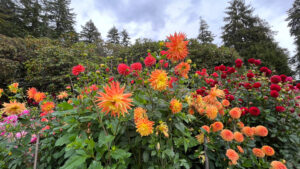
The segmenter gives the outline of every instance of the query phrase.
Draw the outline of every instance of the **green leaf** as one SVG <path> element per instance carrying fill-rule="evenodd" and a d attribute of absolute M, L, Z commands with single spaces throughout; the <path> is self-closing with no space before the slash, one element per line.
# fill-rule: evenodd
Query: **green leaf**
<path fill-rule="evenodd" d="M 149 153 L 145 151 L 143 153 L 143 160 L 144 162 L 148 162 L 149 158 Z"/>
<path fill-rule="evenodd" d="M 248 159 L 244 161 L 242 165 L 244 167 L 252 167 L 252 161 L 249 159 Z"/>
<path fill-rule="evenodd" d="M 123 159 L 127 158 L 131 156 L 131 153 L 128 152 L 122 149 L 115 149 L 117 150 L 113 150 L 111 153 L 111 157 L 115 159 L 116 160 Z"/>
<path fill-rule="evenodd" d="M 75 155 L 77 156 L 73 156 L 67 160 L 65 164 L 61 169 L 73 169 L 77 167 L 78 167 L 84 163 L 87 157 L 85 156 L 81 156 Z"/>
<path fill-rule="evenodd" d="M 98 142 L 98 144 L 100 147 L 108 143 L 110 143 L 114 140 L 115 136 L 111 135 L 107 135 L 107 136 L 103 133 L 105 132 L 101 132 L 98 139 L 99 139 Z"/>
<path fill-rule="evenodd" d="M 68 134 L 66 135 L 64 135 L 57 140 L 55 144 L 55 146 L 62 146 L 62 145 L 70 143 L 70 139 L 69 138 L 73 135 Z"/>
<path fill-rule="evenodd" d="M 90 165 L 88 169 L 103 169 L 103 165 L 102 167 L 101 162 L 95 161 L 93 161 Z"/>

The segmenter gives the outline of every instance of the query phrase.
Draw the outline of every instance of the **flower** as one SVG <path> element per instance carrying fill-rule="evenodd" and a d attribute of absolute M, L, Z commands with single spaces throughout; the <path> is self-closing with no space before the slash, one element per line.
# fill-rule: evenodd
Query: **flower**
<path fill-rule="evenodd" d="M 248 110 L 249 113 L 253 116 L 258 116 L 260 114 L 260 110 L 256 107 L 250 107 Z"/>
<path fill-rule="evenodd" d="M 243 154 L 244 152 L 243 148 L 241 146 L 237 146 L 238 151 Z"/>
<path fill-rule="evenodd" d="M 57 98 L 61 100 L 68 97 L 68 93 L 65 91 L 61 91 L 57 97 Z"/>
<path fill-rule="evenodd" d="M 204 129 L 207 133 L 210 133 L 210 127 L 206 125 L 204 125 L 200 128 Z"/>
<path fill-rule="evenodd" d="M 284 112 L 286 110 L 285 107 L 281 106 L 276 106 L 275 108 L 277 112 Z"/>
<path fill-rule="evenodd" d="M 79 64 L 79 65 L 73 67 L 72 70 L 72 74 L 76 76 L 85 71 L 85 67 Z"/>
<path fill-rule="evenodd" d="M 203 144 L 204 142 L 204 133 L 201 133 L 195 136 L 197 140 L 200 144 Z"/>
<path fill-rule="evenodd" d="M 2 110 L 5 114 L 6 112 L 6 115 L 17 115 L 21 113 L 25 110 L 26 110 L 25 105 L 25 103 L 20 103 L 16 101 L 10 101 L 10 103 L 3 103 L 3 107 Z"/>
<path fill-rule="evenodd" d="M 156 59 L 149 53 L 148 52 L 148 56 L 145 58 L 144 63 L 146 66 L 146 67 L 150 67 L 154 65 L 155 65 L 156 61 Z"/>
<path fill-rule="evenodd" d="M 230 130 L 226 129 L 223 129 L 220 134 L 222 138 L 226 141 L 232 141 L 234 139 L 234 135 L 233 134 Z"/>
<path fill-rule="evenodd" d="M 275 75 L 271 77 L 270 80 L 272 83 L 276 83 L 276 84 L 280 82 L 281 82 L 281 77 L 279 75 Z"/>
<path fill-rule="evenodd" d="M 12 84 L 8 86 L 10 92 L 15 93 L 17 93 L 18 89 L 19 83 L 12 83 Z"/>
<path fill-rule="evenodd" d="M 51 126 L 47 125 L 45 127 L 40 130 L 44 131 L 45 130 L 49 130 L 51 128 L 49 127 Z"/>
<path fill-rule="evenodd" d="M 139 119 L 137 123 L 136 124 L 137 132 L 140 133 L 141 136 L 147 136 L 153 133 L 153 128 L 154 122 L 152 121 L 147 120 L 149 119 L 144 118 L 143 119 Z"/>
<path fill-rule="evenodd" d="M 217 117 L 218 109 L 216 106 L 212 105 L 207 105 L 205 109 L 206 113 L 206 115 L 209 119 L 213 120 Z"/>
<path fill-rule="evenodd" d="M 248 58 L 248 63 L 253 64 L 255 63 L 255 59 L 254 58 L 250 58 L 249 60 Z"/>
<path fill-rule="evenodd" d="M 223 98 L 225 95 L 224 91 L 217 88 L 217 86 L 216 86 L 212 88 L 211 89 L 207 96 L 204 97 L 204 100 L 208 103 L 213 104 L 217 101 L 217 97 L 219 98 Z"/>
<path fill-rule="evenodd" d="M 270 165 L 271 165 L 271 168 L 269 169 L 287 169 L 287 168 L 282 162 L 278 161 L 272 161 Z"/>
<path fill-rule="evenodd" d="M 169 81 L 168 80 L 168 84 L 169 88 L 173 88 L 173 83 L 177 82 L 178 78 L 174 77 L 171 77 Z"/>
<path fill-rule="evenodd" d="M 35 93 L 34 98 L 35 102 L 39 103 L 40 102 L 44 100 L 42 99 L 46 98 L 46 95 L 42 92 L 36 92 L 36 95 Z"/>
<path fill-rule="evenodd" d="M 35 143 L 37 139 L 36 133 L 35 135 L 34 133 L 31 137 L 30 143 Z"/>
<path fill-rule="evenodd" d="M 257 157 L 262 158 L 266 155 L 265 154 L 261 149 L 257 148 L 253 148 L 252 150 L 253 154 Z"/>
<path fill-rule="evenodd" d="M 258 66 L 261 64 L 261 60 L 259 59 L 255 59 L 254 63 L 257 67 Z"/>
<path fill-rule="evenodd" d="M 242 67 L 243 63 L 244 62 L 240 59 L 236 59 L 235 62 L 235 66 L 238 68 Z"/>
<path fill-rule="evenodd" d="M 124 93 L 125 87 L 124 85 L 121 89 L 120 87 L 120 83 L 114 81 L 103 87 L 105 92 L 98 92 L 98 95 L 100 95 L 100 97 L 96 97 L 97 99 L 96 101 L 98 106 L 105 114 L 106 116 L 109 112 L 110 113 L 112 114 L 110 115 L 115 117 L 117 114 L 119 118 L 120 112 L 124 117 L 124 113 L 128 113 L 128 109 L 131 109 L 132 103 L 131 105 L 132 100 L 130 97 L 133 95 L 130 93 Z"/>
<path fill-rule="evenodd" d="M 156 127 L 157 133 L 156 131 L 157 136 L 159 132 L 164 134 L 164 136 L 168 138 L 169 136 L 168 131 L 168 127 L 165 122 L 160 122 L 160 124 Z"/>
<path fill-rule="evenodd" d="M 134 109 L 134 122 L 137 123 L 139 119 L 146 118 L 148 118 L 147 114 L 145 109 L 141 107 L 138 107 Z"/>
<path fill-rule="evenodd" d="M 270 90 L 275 90 L 279 92 L 281 89 L 281 87 L 277 84 L 271 84 L 270 86 Z"/>
<path fill-rule="evenodd" d="M 235 133 L 234 131 L 234 137 L 235 141 L 239 142 L 240 143 L 244 141 L 244 137 L 242 133 L 236 131 Z"/>
<path fill-rule="evenodd" d="M 265 127 L 261 125 L 257 126 L 255 128 L 255 135 L 259 136 L 264 137 L 268 135 L 268 129 Z"/>
<path fill-rule="evenodd" d="M 265 155 L 269 156 L 273 156 L 275 153 L 274 149 L 271 147 L 266 145 L 261 148 L 262 150 L 265 154 Z"/>
<path fill-rule="evenodd" d="M 52 102 L 46 102 L 42 104 L 41 107 L 42 112 L 44 112 L 48 113 L 52 111 L 55 107 L 55 104 Z"/>
<path fill-rule="evenodd" d="M 222 130 L 223 128 L 224 127 L 222 122 L 215 122 L 210 126 L 212 127 L 212 131 L 215 132 Z"/>
<path fill-rule="evenodd" d="M 0 96 L 1 98 L 4 90 L 1 88 L 0 89 Z"/>
<path fill-rule="evenodd" d="M 222 105 L 226 107 L 228 107 L 230 104 L 229 100 L 225 99 L 223 100 L 222 101 Z"/>
<path fill-rule="evenodd" d="M 22 132 L 17 132 L 15 136 L 17 139 L 21 139 L 19 138 L 24 137 L 27 135 L 27 132 L 25 131 L 20 131 Z"/>
<path fill-rule="evenodd" d="M 137 72 L 142 70 L 142 64 L 139 62 L 135 63 L 134 63 L 130 65 L 130 67 L 132 70 L 137 71 Z"/>
<path fill-rule="evenodd" d="M 180 101 L 176 99 L 172 99 L 170 103 L 170 108 L 173 114 L 179 113 L 182 109 L 182 103 Z"/>
<path fill-rule="evenodd" d="M 280 95 L 279 94 L 276 90 L 271 90 L 270 92 L 270 96 L 276 98 Z"/>
<path fill-rule="evenodd" d="M 155 90 L 162 91 L 166 89 L 168 85 L 168 78 L 167 74 L 165 70 L 156 70 L 158 69 L 155 70 L 151 73 L 150 78 L 148 81 L 150 82 L 151 87 Z"/>
<path fill-rule="evenodd" d="M 167 48 L 168 48 L 167 53 L 167 58 L 173 62 L 179 61 L 184 59 L 188 54 L 188 50 L 187 45 L 188 45 L 188 41 L 184 41 L 185 37 L 186 38 L 185 34 L 181 33 L 176 33 L 173 35 L 168 36 L 170 37 L 166 37 L 171 41 L 165 43 Z"/>
<path fill-rule="evenodd" d="M 259 82 L 257 82 L 252 85 L 254 86 L 252 87 L 257 88 L 261 87 L 261 83 Z"/>
<path fill-rule="evenodd" d="M 27 91 L 27 97 L 30 99 L 34 99 L 35 94 L 37 93 L 37 89 L 33 87 L 31 89 L 30 87 Z"/>
<path fill-rule="evenodd" d="M 234 119 L 239 119 L 242 113 L 240 108 L 236 107 L 232 109 L 229 111 L 230 116 Z"/>
<path fill-rule="evenodd" d="M 131 71 L 129 66 L 123 63 L 119 64 L 117 69 L 119 74 L 124 75 L 124 76 L 129 75 Z"/>
<path fill-rule="evenodd" d="M 182 62 L 176 66 L 175 69 L 175 73 L 182 77 L 187 78 L 188 78 L 188 73 L 190 70 L 190 66 L 189 64 L 185 62 Z"/>
<path fill-rule="evenodd" d="M 238 154 L 235 150 L 231 149 L 227 149 L 226 154 L 227 157 L 229 157 L 227 158 L 231 160 L 233 164 L 237 164 L 236 163 L 239 158 L 239 155 Z"/>
<path fill-rule="evenodd" d="M 255 131 L 254 129 L 248 126 L 246 126 L 242 128 L 242 133 L 249 137 L 252 137 L 254 135 Z"/>

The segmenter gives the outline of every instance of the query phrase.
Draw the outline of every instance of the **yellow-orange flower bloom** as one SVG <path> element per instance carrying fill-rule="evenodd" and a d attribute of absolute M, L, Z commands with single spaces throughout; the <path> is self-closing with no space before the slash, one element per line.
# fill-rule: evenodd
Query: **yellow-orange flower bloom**
<path fill-rule="evenodd" d="M 225 100 L 222 100 L 222 105 L 226 107 L 227 107 L 231 104 L 230 103 L 227 99 L 223 99 Z"/>
<path fill-rule="evenodd" d="M 212 131 L 215 132 L 219 131 L 223 129 L 223 123 L 221 122 L 215 122 L 210 126 L 212 127 Z"/>
<path fill-rule="evenodd" d="M 210 132 L 210 127 L 206 125 L 203 125 L 201 128 L 208 132 L 209 134 Z"/>
<path fill-rule="evenodd" d="M 217 107 L 213 105 L 207 105 L 205 109 L 206 113 L 206 115 L 209 119 L 213 120 L 217 117 L 218 111 Z"/>
<path fill-rule="evenodd" d="M 14 83 L 8 86 L 10 92 L 15 93 L 17 93 L 18 89 L 19 83 Z"/>
<path fill-rule="evenodd" d="M 204 133 L 201 133 L 195 136 L 197 140 L 200 144 L 203 144 L 204 142 Z"/>
<path fill-rule="evenodd" d="M 147 136 L 153 133 L 153 128 L 154 122 L 144 118 L 145 119 L 139 119 L 137 123 L 136 124 L 137 132 L 140 133 L 141 136 Z"/>
<path fill-rule="evenodd" d="M 244 137 L 242 133 L 236 131 L 235 133 L 234 131 L 234 137 L 235 141 L 240 142 L 240 143 L 244 141 Z"/>
<path fill-rule="evenodd" d="M 158 136 L 158 133 L 163 133 L 165 137 L 169 138 L 167 137 L 169 137 L 168 131 L 168 127 L 165 122 L 160 122 L 160 123 L 156 128 L 156 133 Z"/>
<path fill-rule="evenodd" d="M 231 149 L 228 149 L 226 152 L 226 157 L 227 155 L 228 159 L 230 159 L 233 164 L 236 164 L 238 159 L 239 159 L 239 155 L 238 154 L 235 150 Z"/>
<path fill-rule="evenodd" d="M 34 98 L 35 102 L 39 103 L 39 102 L 43 101 L 46 97 L 45 93 L 40 92 L 36 92 L 36 95 L 35 93 Z"/>
<path fill-rule="evenodd" d="M 1 88 L 0 89 L 0 96 L 1 98 L 4 90 Z"/>
<path fill-rule="evenodd" d="M 256 127 L 255 128 L 255 135 L 259 136 L 264 137 L 268 135 L 268 131 L 266 127 L 260 125 Z"/>
<path fill-rule="evenodd" d="M 243 148 L 241 146 L 237 146 L 238 151 L 243 154 L 244 152 Z"/>
<path fill-rule="evenodd" d="M 183 60 L 188 54 L 188 49 L 187 47 L 188 41 L 184 41 L 185 37 L 186 38 L 185 34 L 181 33 L 176 33 L 173 35 L 168 36 L 170 37 L 166 37 L 171 41 L 165 43 L 167 48 L 168 48 L 167 54 L 167 58 L 173 62 Z"/>
<path fill-rule="evenodd" d="M 244 126 L 244 123 L 240 121 L 240 122 L 237 123 L 238 126 L 241 130 Z"/>
<path fill-rule="evenodd" d="M 131 105 L 132 100 L 130 97 L 133 95 L 130 93 L 124 93 L 125 87 L 124 85 L 121 89 L 120 87 L 120 83 L 118 82 L 112 82 L 110 83 L 104 87 L 104 91 L 106 92 L 98 92 L 98 95 L 100 95 L 100 97 L 96 97 L 97 99 L 96 101 L 98 106 L 105 114 L 106 116 L 109 112 L 114 118 L 117 114 L 119 118 L 119 116 L 121 113 L 124 117 L 124 113 L 128 113 L 128 109 L 131 109 L 132 103 Z"/>
<path fill-rule="evenodd" d="M 265 154 L 265 155 L 269 156 L 273 156 L 275 153 L 274 149 L 272 147 L 265 145 L 267 146 L 264 146 L 261 148 L 262 150 Z"/>
<path fill-rule="evenodd" d="M 234 119 L 239 119 L 241 115 L 241 113 L 242 113 L 240 108 L 236 107 L 232 109 L 229 111 L 230 116 Z"/>
<path fill-rule="evenodd" d="M 210 91 L 208 95 L 203 98 L 205 102 L 206 102 L 210 104 L 215 104 L 215 103 L 217 100 L 217 98 L 221 98 L 225 97 L 225 95 L 224 91 L 217 88 L 217 86 L 213 87 Z"/>
<path fill-rule="evenodd" d="M 61 91 L 57 97 L 59 100 L 60 98 L 60 100 L 68 97 L 68 93 L 65 91 Z"/>
<path fill-rule="evenodd" d="M 234 135 L 233 134 L 230 130 L 226 129 L 225 129 L 223 130 L 222 130 L 220 134 L 222 138 L 226 141 L 232 141 L 234 139 Z"/>
<path fill-rule="evenodd" d="M 253 130 L 254 129 L 248 126 L 246 126 L 242 128 L 242 133 L 249 137 L 255 136 L 254 135 L 255 131 Z"/>
<path fill-rule="evenodd" d="M 33 87 L 31 89 L 30 87 L 27 91 L 27 97 L 30 99 L 34 99 L 35 94 L 37 93 L 37 89 Z"/>
<path fill-rule="evenodd" d="M 148 81 L 149 81 L 151 86 L 154 90 L 162 91 L 166 89 L 168 85 L 168 78 L 167 74 L 165 70 L 155 70 L 151 73 L 150 78 Z"/>
<path fill-rule="evenodd" d="M 6 112 L 6 115 L 17 115 L 21 113 L 25 110 L 26 110 L 25 103 L 20 103 L 16 101 L 10 101 L 10 103 L 3 103 L 3 107 L 2 110 L 5 114 Z"/>
<path fill-rule="evenodd" d="M 253 148 L 252 150 L 253 154 L 257 157 L 262 158 L 266 155 L 265 154 L 261 149 L 257 148 Z"/>
<path fill-rule="evenodd" d="M 175 73 L 182 77 L 187 78 L 188 78 L 188 73 L 190 70 L 190 66 L 189 64 L 185 62 L 182 62 L 176 66 L 175 69 Z"/>
<path fill-rule="evenodd" d="M 42 104 L 41 107 L 42 112 L 46 112 L 46 113 L 50 112 L 55 108 L 55 104 L 52 102 L 46 102 Z"/>
<path fill-rule="evenodd" d="M 170 103 L 170 108 L 173 114 L 179 113 L 182 109 L 182 103 L 176 99 L 172 99 Z"/>
<path fill-rule="evenodd" d="M 134 122 L 137 123 L 139 119 L 145 118 L 148 119 L 148 117 L 145 109 L 141 107 L 138 107 L 134 109 Z"/>
<path fill-rule="evenodd" d="M 282 162 L 278 161 L 272 161 L 270 165 L 271 165 L 271 168 L 269 169 L 287 169 L 287 168 Z"/>

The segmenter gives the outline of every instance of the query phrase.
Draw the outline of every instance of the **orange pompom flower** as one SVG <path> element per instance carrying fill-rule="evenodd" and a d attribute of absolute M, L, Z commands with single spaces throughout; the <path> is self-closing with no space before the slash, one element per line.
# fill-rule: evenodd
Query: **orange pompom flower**
<path fill-rule="evenodd" d="M 43 101 L 46 97 L 45 93 L 41 92 L 36 92 L 36 95 L 35 93 L 34 98 L 35 102 L 39 103 L 39 102 Z"/>
<path fill-rule="evenodd" d="M 55 107 L 55 104 L 52 102 L 46 102 L 42 104 L 41 107 L 42 112 L 44 112 L 48 113 L 52 111 Z"/>
<path fill-rule="evenodd" d="M 215 122 L 210 126 L 212 127 L 212 131 L 215 132 L 219 131 L 223 129 L 223 123 L 221 122 Z"/>
<path fill-rule="evenodd" d="M 262 150 L 265 154 L 265 155 L 269 156 L 273 156 L 275 153 L 274 149 L 272 147 L 265 145 L 267 146 L 264 146 L 261 148 Z"/>
<path fill-rule="evenodd" d="M 207 105 L 205 109 L 206 113 L 206 115 L 209 119 L 213 120 L 217 117 L 218 111 L 217 107 L 213 105 Z"/>
<path fill-rule="evenodd" d="M 148 81 L 149 81 L 151 86 L 154 90 L 162 91 L 166 89 L 168 85 L 168 78 L 167 74 L 165 70 L 155 70 L 151 73 L 150 78 Z"/>
<path fill-rule="evenodd" d="M 223 99 L 225 100 L 222 100 L 222 105 L 226 107 L 227 107 L 231 104 L 230 103 L 227 99 Z"/>
<path fill-rule="evenodd" d="M 31 89 L 30 87 L 27 91 L 27 97 L 30 99 L 34 99 L 35 94 L 37 93 L 37 89 L 33 87 Z"/>
<path fill-rule="evenodd" d="M 230 130 L 226 129 L 225 129 L 223 130 L 222 130 L 220 134 L 222 138 L 226 141 L 232 141 L 234 139 L 234 135 L 233 134 Z"/>
<path fill-rule="evenodd" d="M 25 103 L 20 103 L 16 101 L 10 101 L 10 103 L 3 103 L 3 107 L 2 110 L 5 114 L 6 112 L 6 115 L 17 115 L 21 113 L 25 110 L 26 110 Z"/>
<path fill-rule="evenodd" d="M 237 146 L 238 151 L 243 154 L 244 152 L 243 148 L 241 146 Z"/>
<path fill-rule="evenodd" d="M 266 155 L 265 154 L 261 149 L 257 148 L 253 148 L 252 150 L 253 154 L 257 157 L 262 158 Z"/>
<path fill-rule="evenodd" d="M 153 133 L 153 128 L 154 122 L 144 118 L 145 119 L 139 119 L 137 123 L 136 124 L 137 132 L 140 133 L 141 136 L 147 136 Z"/>
<path fill-rule="evenodd" d="M 238 154 L 235 150 L 231 149 L 228 149 L 226 152 L 226 157 L 227 155 L 228 159 L 230 159 L 233 164 L 236 164 L 238 159 L 239 159 L 239 155 Z"/>
<path fill-rule="evenodd" d="M 125 87 L 124 85 L 121 89 L 120 87 L 120 83 L 118 82 L 112 82 L 110 83 L 104 87 L 104 91 L 106 92 L 98 92 L 98 95 L 100 95 L 100 97 L 96 97 L 97 99 L 96 101 L 98 106 L 105 114 L 106 116 L 109 112 L 110 113 L 112 114 L 110 115 L 116 117 L 114 116 L 118 115 L 118 118 L 121 113 L 124 117 L 124 113 L 128 113 L 128 109 L 131 109 L 132 103 L 131 105 L 132 100 L 130 97 L 133 95 L 130 93 L 124 93 Z"/>
<path fill-rule="evenodd" d="M 148 117 L 145 109 L 141 107 L 138 107 L 134 109 L 134 122 L 137 123 L 139 119 L 144 119 L 142 118 L 148 119 Z"/>
<path fill-rule="evenodd" d="M 182 109 L 182 103 L 176 99 L 172 99 L 170 103 L 170 108 L 173 114 L 179 113 Z"/>
<path fill-rule="evenodd" d="M 184 59 L 188 54 L 188 49 L 187 47 L 188 41 L 184 41 L 185 37 L 186 38 L 185 34 L 181 33 L 176 33 L 173 35 L 169 35 L 171 36 L 167 37 L 170 41 L 171 42 L 166 42 L 165 44 L 168 49 L 167 52 L 167 58 L 173 62 L 179 61 Z"/>
<path fill-rule="evenodd" d="M 201 128 L 205 130 L 206 131 L 208 132 L 206 133 L 210 133 L 210 127 L 206 125 L 203 125 Z"/>
<path fill-rule="evenodd" d="M 254 135 L 255 131 L 253 130 L 254 129 L 248 126 L 246 126 L 242 128 L 242 133 L 249 137 L 255 136 Z"/>
<path fill-rule="evenodd" d="M 287 168 L 282 162 L 278 161 L 272 161 L 270 165 L 271 165 L 271 168 L 269 169 L 287 169 Z"/>
<path fill-rule="evenodd" d="M 234 137 L 235 141 L 239 142 L 240 143 L 244 141 L 244 137 L 242 133 L 236 131 L 235 133 L 234 131 Z"/>
<path fill-rule="evenodd" d="M 241 115 L 241 113 L 242 113 L 240 108 L 236 107 L 232 109 L 229 111 L 230 116 L 234 119 L 239 119 Z"/>
<path fill-rule="evenodd" d="M 256 127 L 255 128 L 255 135 L 259 136 L 264 137 L 268 135 L 268 131 L 266 127 L 260 125 Z"/>
<path fill-rule="evenodd" d="M 188 73 L 190 70 L 190 66 L 189 64 L 185 62 L 182 62 L 176 66 L 175 69 L 175 73 L 182 77 L 187 78 L 188 78 Z"/>

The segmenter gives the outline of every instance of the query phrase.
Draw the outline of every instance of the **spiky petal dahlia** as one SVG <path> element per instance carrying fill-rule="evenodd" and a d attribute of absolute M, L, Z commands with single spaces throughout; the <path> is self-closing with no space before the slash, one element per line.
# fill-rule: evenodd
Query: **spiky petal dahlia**
<path fill-rule="evenodd" d="M 179 113 L 182 109 L 182 103 L 176 99 L 172 99 L 170 103 L 170 108 L 173 114 Z"/>
<path fill-rule="evenodd" d="M 46 102 L 42 104 L 41 107 L 42 112 L 47 112 L 47 113 L 52 111 L 55 107 L 55 104 L 52 102 Z"/>
<path fill-rule="evenodd" d="M 34 99 L 35 94 L 37 93 L 37 89 L 33 87 L 27 90 L 27 97 L 30 99 Z"/>
<path fill-rule="evenodd" d="M 153 133 L 153 128 L 154 122 L 149 120 L 145 118 L 143 119 L 139 119 L 137 123 L 136 124 L 137 132 L 140 133 L 141 136 L 147 136 Z"/>
<path fill-rule="evenodd" d="M 134 109 L 134 122 L 137 123 L 139 119 L 146 118 L 148 118 L 147 114 L 145 109 L 141 107 L 138 107 Z"/>
<path fill-rule="evenodd" d="M 176 33 L 173 35 L 169 35 L 171 36 L 167 37 L 170 41 L 171 42 L 166 42 L 166 46 L 168 49 L 167 54 L 167 58 L 172 61 L 174 62 L 182 60 L 188 55 L 188 51 L 187 47 L 188 41 L 184 41 L 185 37 L 186 38 L 185 34 L 181 33 Z"/>
<path fill-rule="evenodd" d="M 158 135 L 158 133 L 163 133 L 165 137 L 169 137 L 168 131 L 168 127 L 165 122 L 160 121 L 160 123 L 156 128 L 156 135 Z"/>
<path fill-rule="evenodd" d="M 25 105 L 25 103 L 20 103 L 16 101 L 10 101 L 10 103 L 4 103 L 3 105 L 4 109 L 3 107 L 2 110 L 5 114 L 6 112 L 6 115 L 17 115 L 21 113 L 25 110 L 26 110 Z"/>
<path fill-rule="evenodd" d="M 100 95 L 100 97 L 95 97 L 97 98 L 96 102 L 100 102 L 96 105 L 107 115 L 109 113 L 111 113 L 111 116 L 114 116 L 118 115 L 118 118 L 121 113 L 124 117 L 124 113 L 128 113 L 128 109 L 131 109 L 132 103 L 131 105 L 132 100 L 130 97 L 133 95 L 130 93 L 124 93 L 125 86 L 124 85 L 121 89 L 120 87 L 120 83 L 118 82 L 113 81 L 104 87 L 105 92 L 98 92 L 98 95 Z"/>
<path fill-rule="evenodd" d="M 35 93 L 34 98 L 35 102 L 40 103 L 38 102 L 44 101 L 42 100 L 46 98 L 46 97 L 45 93 L 41 92 L 36 92 L 36 95 Z"/>
<path fill-rule="evenodd" d="M 165 70 L 155 70 L 151 73 L 150 78 L 148 81 L 150 82 L 151 87 L 155 90 L 161 91 L 165 90 L 168 85 L 168 78 L 167 74 Z"/>
<path fill-rule="evenodd" d="M 175 73 L 182 77 L 187 78 L 188 78 L 188 73 L 190 70 L 190 66 L 189 64 L 185 62 L 182 62 L 176 66 L 175 69 Z"/>

